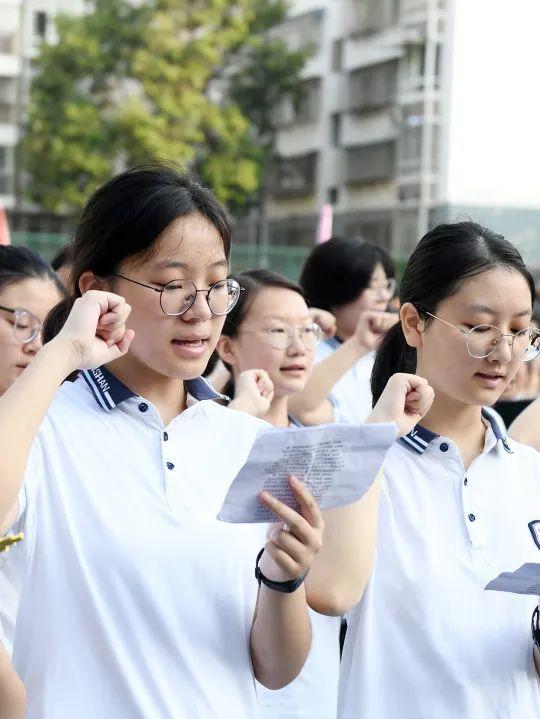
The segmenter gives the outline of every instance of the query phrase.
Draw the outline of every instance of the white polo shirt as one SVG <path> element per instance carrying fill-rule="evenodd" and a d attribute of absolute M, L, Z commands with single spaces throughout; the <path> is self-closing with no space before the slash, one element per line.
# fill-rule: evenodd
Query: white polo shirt
<path fill-rule="evenodd" d="M 351 612 L 341 668 L 339 714 L 340 719 L 531 719 L 540 716 L 540 680 L 534 668 L 530 623 L 537 598 L 483 590 L 485 585 L 502 571 L 518 569 L 524 562 L 538 562 L 540 557 L 527 526 L 529 521 L 540 518 L 540 457 L 534 449 L 505 439 L 499 426 L 484 409 L 487 428 L 484 451 L 465 471 L 455 443 L 419 427 L 393 446 L 386 458 L 379 519 L 377 559 L 373 573 L 361 603 Z"/>
<path fill-rule="evenodd" d="M 352 368 L 348 370 L 334 386 L 329 398 L 334 407 L 334 421 L 358 424 L 364 423 L 372 410 L 371 375 L 375 359 L 375 352 L 369 352 L 360 359 Z M 316 350 L 316 359 L 317 363 L 329 356 L 342 345 L 337 338 L 328 338 L 319 343 Z"/>
<path fill-rule="evenodd" d="M 24 570 L 25 554 L 21 544 L 16 544 L 7 551 L 0 554 L 0 638 L 9 654 L 12 652 L 21 583 Z M 21 529 L 16 524 L 9 533 L 18 533 Z"/>
<path fill-rule="evenodd" d="M 258 431 L 268 424 L 245 414 L 227 409 L 211 401 L 199 401 L 164 426 L 154 405 L 133 393 L 102 367 L 60 387 L 33 445 L 24 483 L 24 525 L 27 560 L 15 637 L 14 660 L 29 695 L 28 719 L 205 719 L 229 717 L 253 719 L 258 712 L 248 640 L 258 591 L 253 566 L 262 541 L 260 525 L 231 525 L 215 519 L 231 481 L 243 465 Z M 199 398 L 216 396 L 203 380 L 188 382 L 188 391 Z"/>

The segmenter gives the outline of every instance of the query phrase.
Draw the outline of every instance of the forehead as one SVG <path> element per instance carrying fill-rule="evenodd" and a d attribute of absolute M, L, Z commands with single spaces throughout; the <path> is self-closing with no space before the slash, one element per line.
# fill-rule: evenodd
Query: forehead
<path fill-rule="evenodd" d="M 39 318 L 43 319 L 54 305 L 60 301 L 61 297 L 60 293 L 52 280 L 35 278 L 31 278 L 15 282 L 0 290 L 0 303 L 11 308 L 25 309 L 31 312 Z"/>
<path fill-rule="evenodd" d="M 202 270 L 211 266 L 218 262 L 226 263 L 225 251 L 222 238 L 216 227 L 204 216 L 199 214 L 193 214 L 174 221 L 166 228 L 157 239 L 151 254 L 145 261 L 145 265 L 158 269 L 173 269 L 193 271 Z"/>
<path fill-rule="evenodd" d="M 484 272 L 465 281 L 455 294 L 445 302 L 459 305 L 463 310 L 473 306 L 482 306 L 490 309 L 495 314 L 511 316 L 532 310 L 531 294 L 528 283 L 521 273 L 509 268 L 500 267 Z"/>
<path fill-rule="evenodd" d="M 306 302 L 298 292 L 289 289 L 277 287 L 266 287 L 259 292 L 252 303 L 247 314 L 250 319 L 267 319 L 278 318 L 296 320 L 310 317 Z"/>
<path fill-rule="evenodd" d="M 372 278 L 386 278 L 386 273 L 381 263 L 377 263 L 372 273 Z"/>

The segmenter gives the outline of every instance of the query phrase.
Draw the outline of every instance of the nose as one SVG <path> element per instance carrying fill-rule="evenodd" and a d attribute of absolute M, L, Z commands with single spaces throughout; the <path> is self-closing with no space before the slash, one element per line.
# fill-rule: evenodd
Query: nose
<path fill-rule="evenodd" d="M 42 337 L 40 331 L 35 338 L 29 342 L 23 343 L 23 351 L 25 354 L 34 355 L 41 349 L 42 345 Z"/>
<path fill-rule="evenodd" d="M 513 338 L 503 335 L 496 349 L 490 357 L 497 360 L 502 363 L 506 364 L 512 361 L 513 357 L 512 348 L 512 344 Z"/>
<path fill-rule="evenodd" d="M 210 309 L 207 299 L 207 294 L 204 292 L 197 292 L 194 302 L 186 312 L 181 315 L 184 319 L 188 319 L 202 321 L 208 321 L 213 315 Z"/>
<path fill-rule="evenodd" d="M 300 336 L 298 329 L 294 328 L 289 345 L 287 349 L 288 353 L 295 355 L 304 355 L 306 352 L 306 348 Z"/>

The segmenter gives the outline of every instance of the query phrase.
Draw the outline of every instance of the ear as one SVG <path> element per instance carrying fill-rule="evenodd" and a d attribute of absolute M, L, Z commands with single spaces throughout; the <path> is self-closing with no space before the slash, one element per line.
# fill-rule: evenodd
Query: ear
<path fill-rule="evenodd" d="M 423 339 L 422 335 L 425 329 L 425 322 L 419 315 L 417 308 L 412 303 L 408 302 L 403 305 L 400 310 L 400 316 L 403 332 L 408 345 L 415 348 L 419 348 L 422 344 Z"/>
<path fill-rule="evenodd" d="M 79 278 L 78 284 L 81 294 L 84 294 L 90 290 L 110 291 L 109 283 L 102 279 L 97 278 L 92 271 L 85 271 Z"/>
<path fill-rule="evenodd" d="M 221 335 L 221 336 L 216 347 L 217 352 L 222 361 L 234 368 L 236 364 L 236 357 L 234 349 L 233 339 L 225 335 Z"/>

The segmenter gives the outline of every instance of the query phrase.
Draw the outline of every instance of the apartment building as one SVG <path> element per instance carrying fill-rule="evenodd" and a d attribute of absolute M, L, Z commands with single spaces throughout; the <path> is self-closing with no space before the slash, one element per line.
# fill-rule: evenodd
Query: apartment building
<path fill-rule="evenodd" d="M 535 89 L 540 50 L 535 36 L 540 25 L 540 4 L 535 0 L 516 0 L 510 5 L 500 0 L 296 0 L 279 34 L 293 47 L 309 43 L 314 50 L 303 72 L 305 92 L 298 107 L 285 102 L 277 114 L 277 160 L 267 209 L 271 219 L 270 242 L 277 244 L 312 244 L 317 213 L 326 201 L 334 206 L 334 233 L 357 233 L 405 256 L 429 227 L 442 219 L 472 217 L 499 229 L 521 246 L 531 261 L 540 263 L 540 188 L 535 171 L 540 155 L 540 96 Z"/>

